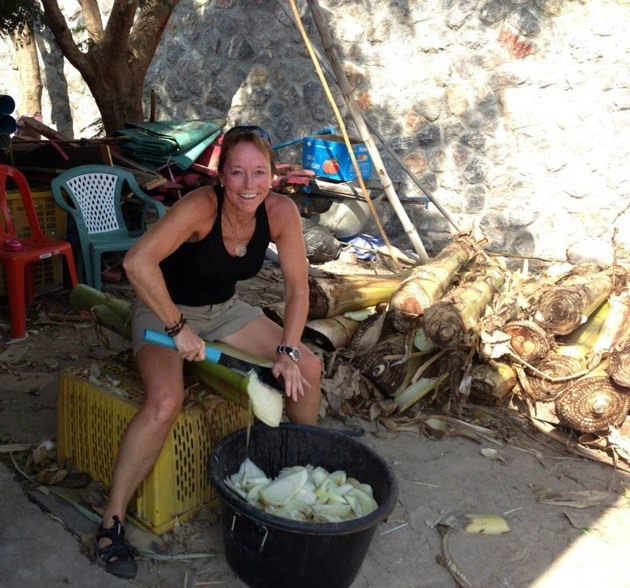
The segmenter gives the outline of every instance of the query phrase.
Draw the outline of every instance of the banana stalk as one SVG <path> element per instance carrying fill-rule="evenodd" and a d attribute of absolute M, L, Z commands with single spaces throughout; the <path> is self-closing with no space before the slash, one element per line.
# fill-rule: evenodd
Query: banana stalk
<path fill-rule="evenodd" d="M 387 313 L 383 310 L 371 315 L 361 322 L 355 330 L 348 344 L 349 349 L 359 354 L 362 354 L 375 347 L 380 340 L 392 334 L 392 330 L 387 323 Z"/>
<path fill-rule="evenodd" d="M 431 341 L 427 337 L 424 328 L 420 327 L 415 331 L 413 338 L 413 343 L 415 348 L 422 353 L 430 353 L 436 349 L 436 345 Z"/>
<path fill-rule="evenodd" d="M 394 397 L 401 390 L 410 384 L 422 360 L 421 358 L 414 355 L 406 358 L 403 336 L 399 334 L 396 336 L 382 341 L 358 357 L 354 362 L 355 366 L 364 376 L 370 380 L 384 393 L 390 397 Z"/>
<path fill-rule="evenodd" d="M 630 390 L 630 338 L 625 343 L 611 353 L 608 368 L 608 373 L 613 381 L 620 386 L 621 386 Z M 626 393 L 630 396 L 630 391 Z"/>
<path fill-rule="evenodd" d="M 606 360 L 593 371 L 593 372 L 571 384 L 567 388 L 555 401 L 555 409 L 560 422 L 583 433 L 604 432 L 611 426 L 616 426 L 622 424 L 630 409 L 630 395 L 611 381 L 606 372 Z"/>
<path fill-rule="evenodd" d="M 611 295 L 613 281 L 610 271 L 604 271 L 594 275 L 574 277 L 562 285 L 553 287 L 544 292 L 538 304 L 534 319 L 539 324 L 548 332 L 558 335 L 568 335 L 574 331 L 587 320 L 590 315 Z"/>
<path fill-rule="evenodd" d="M 595 311 L 591 313 L 590 318 L 583 324 L 566 337 L 558 337 L 556 341 L 560 344 L 552 353 L 576 358 L 586 368 L 598 342 L 611 310 L 611 306 L 608 301 L 604 301 Z"/>
<path fill-rule="evenodd" d="M 610 309 L 608 302 L 604 302 L 592 315 L 588 321 L 565 338 L 558 338 L 559 346 L 544 359 L 534 364 L 537 372 L 529 371 L 528 381 L 530 385 L 530 392 L 534 400 L 545 401 L 554 400 L 567 386 L 571 381 L 577 379 L 587 368 L 588 362 Z"/>
<path fill-rule="evenodd" d="M 365 321 L 368 321 L 373 314 L 369 313 L 364 309 L 355 313 L 363 313 L 365 319 L 352 319 L 349 313 L 325 318 L 308 320 L 305 326 L 304 333 L 317 344 L 328 351 L 333 351 L 340 348 L 351 346 L 351 342 L 356 332 L 362 328 Z M 284 321 L 285 304 L 283 302 L 269 305 L 263 308 L 265 315 L 281 326 Z"/>
<path fill-rule="evenodd" d="M 516 384 L 517 380 L 516 373 L 510 365 L 492 360 L 487 363 L 476 365 L 473 369 L 471 375 L 472 379 L 469 400 L 483 404 L 496 405 L 501 403 L 512 390 Z"/>
<path fill-rule="evenodd" d="M 609 312 L 593 347 L 592 356 L 589 362 L 589 369 L 592 369 L 600 363 L 602 359 L 608 355 L 618 341 L 623 340 L 625 334 L 630 328 L 630 292 L 625 291 L 624 295 L 618 296 L 611 296 L 609 300 L 610 308 Z"/>
<path fill-rule="evenodd" d="M 128 301 L 113 297 L 107 294 L 92 288 L 84 284 L 79 284 L 70 291 L 69 298 L 70 303 L 76 308 L 88 312 L 97 305 L 101 305 L 106 307 L 119 316 L 120 320 L 131 320 L 131 305 Z M 124 336 L 123 332 L 119 334 Z"/>
<path fill-rule="evenodd" d="M 574 357 L 555 354 L 546 358 L 535 364 L 536 371 L 528 370 L 527 382 L 529 385 L 526 390 L 534 401 L 538 401 L 545 402 L 554 400 L 566 387 L 570 381 L 577 378 L 583 372 L 584 362 Z"/>
<path fill-rule="evenodd" d="M 131 312 L 125 313 L 124 310 L 118 310 L 104 304 L 99 304 L 92 307 L 90 310 L 97 323 L 101 325 L 106 326 L 118 334 L 128 339 L 131 339 Z"/>
<path fill-rule="evenodd" d="M 398 413 L 402 413 L 432 391 L 448 377 L 448 371 L 435 378 L 421 378 L 398 394 L 395 398 L 395 402 Z"/>
<path fill-rule="evenodd" d="M 472 244 L 467 239 L 461 238 L 445 247 L 438 255 L 416 270 L 396 288 L 390 299 L 388 310 L 391 322 L 400 333 L 410 333 L 416 326 L 425 309 L 439 299 L 452 281 L 461 267 L 471 259 L 474 251 Z"/>
<path fill-rule="evenodd" d="M 392 294 L 406 274 L 392 276 L 350 275 L 338 275 L 333 278 L 309 277 L 309 307 L 308 318 L 312 320 L 341 315 L 347 312 L 366 308 L 389 300 Z"/>
<path fill-rule="evenodd" d="M 486 268 L 484 273 L 471 282 L 462 285 L 452 290 L 439 301 L 428 308 L 424 313 L 424 329 L 427 337 L 440 348 L 447 349 L 455 348 L 465 342 L 466 336 L 474 330 L 496 291 L 503 284 L 505 277 L 505 270 L 498 265 L 492 265 Z"/>
<path fill-rule="evenodd" d="M 505 325 L 501 330 L 511 337 L 510 345 L 517 356 L 527 363 L 532 363 L 542 359 L 550 352 L 549 336 L 539 325 L 532 321 L 514 321 Z"/>
<path fill-rule="evenodd" d="M 369 307 L 362 309 L 354 311 L 350 311 L 346 312 L 343 316 L 349 319 L 360 322 L 365 320 L 377 312 L 377 307 L 376 306 L 372 307 Z"/>
<path fill-rule="evenodd" d="M 312 320 L 308 321 L 305 326 L 305 334 L 312 340 L 321 347 L 329 351 L 333 351 L 340 348 L 347 347 L 353 335 L 361 324 L 361 322 L 347 318 L 342 314 L 337 316 Z"/>
<path fill-rule="evenodd" d="M 84 284 L 79 284 L 70 292 L 69 301 L 77 309 L 93 313 L 98 323 L 110 329 L 123 337 L 130 338 L 132 313 L 131 306 L 127 301 L 115 298 L 92 288 Z M 248 376 L 244 376 L 223 366 L 205 361 L 203 362 L 186 362 L 185 366 L 186 372 L 197 377 L 204 384 L 225 398 L 246 409 L 249 409 L 249 392 L 252 386 L 252 379 Z M 246 354 L 225 344 L 213 342 L 213 346 L 220 347 L 223 351 L 240 358 L 266 366 L 271 365 L 266 360 Z"/>

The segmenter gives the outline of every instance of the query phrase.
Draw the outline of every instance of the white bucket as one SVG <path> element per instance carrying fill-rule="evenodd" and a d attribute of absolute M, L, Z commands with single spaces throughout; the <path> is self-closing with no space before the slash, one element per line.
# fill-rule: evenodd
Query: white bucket
<path fill-rule="evenodd" d="M 311 218 L 331 231 L 336 238 L 341 239 L 348 238 L 358 234 L 362 231 L 370 218 L 370 211 L 367 203 L 361 200 L 345 199 L 340 201 L 334 201 L 329 209 L 324 213 L 317 215 L 313 215 Z M 377 202 L 383 195 L 371 199 L 373 203 Z"/>

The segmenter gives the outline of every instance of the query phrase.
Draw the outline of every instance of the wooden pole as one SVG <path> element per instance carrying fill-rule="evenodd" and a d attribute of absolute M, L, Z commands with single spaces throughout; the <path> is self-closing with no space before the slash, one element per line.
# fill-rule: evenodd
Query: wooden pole
<path fill-rule="evenodd" d="M 425 263 L 429 258 L 416 230 L 399 200 L 371 134 L 366 124 L 362 113 L 353 97 L 351 88 L 323 17 L 317 0 L 307 0 L 326 53 L 333 69 L 336 79 L 345 101 L 349 112 L 357 128 L 361 139 L 365 144 L 381 181 L 385 194 L 398 217 L 404 230 L 420 259 L 421 263 Z M 352 149 L 346 136 L 344 135 L 355 168 L 358 172 L 358 165 L 354 159 Z M 294 11 L 299 23 L 299 13 L 294 6 Z M 366 199 L 370 207 L 369 196 L 366 195 Z M 358 176 L 361 185 L 362 180 L 359 172 Z M 316 59 L 313 52 L 311 58 Z M 290 2 L 294 5 L 294 0 Z"/>
<path fill-rule="evenodd" d="M 360 170 L 342 118 L 323 73 L 316 55 L 304 28 L 301 19 L 300 15 L 294 0 L 290 0 L 296 23 L 300 32 L 330 104 L 334 112 L 340 128 L 363 195 L 373 219 L 389 251 L 397 271 L 401 270 L 400 265 L 394 255 L 393 248 L 381 224 L 366 187 Z"/>
<path fill-rule="evenodd" d="M 157 94 L 153 88 L 150 94 L 150 115 L 149 122 L 156 122 L 157 112 Z"/>
<path fill-rule="evenodd" d="M 417 177 L 406 165 L 402 159 L 387 142 L 383 136 L 367 118 L 365 118 L 366 123 L 372 132 L 376 135 L 388 152 L 400 166 L 403 170 L 425 195 L 436 207 L 446 219 L 455 229 L 459 233 L 461 231 L 450 214 L 421 183 Z"/>
<path fill-rule="evenodd" d="M 371 122 L 367 116 L 363 116 L 364 119 L 369 129 L 382 143 L 391 156 L 395 159 L 402 169 L 436 207 L 438 210 L 455 229 L 458 233 L 462 232 L 450 214 L 428 190 L 423 186 L 418 178 L 405 164 L 398 154 L 394 151 L 385 138 Z M 412 203 L 419 204 L 423 202 L 416 199 L 404 198 L 399 197 L 399 201 L 407 203 Z M 335 75 L 325 63 L 323 65 L 325 71 L 332 77 Z M 337 190 L 326 186 L 325 189 L 342 192 L 342 186 L 338 186 Z M 287 17 L 290 17 L 283 5 L 279 5 Z M 316 47 L 314 50 L 321 60 L 321 53 Z M 317 183 L 323 183 L 319 179 Z M 510 255 L 504 254 L 500 256 L 508 256 Z M 353 193 L 355 192 L 350 188 Z"/>

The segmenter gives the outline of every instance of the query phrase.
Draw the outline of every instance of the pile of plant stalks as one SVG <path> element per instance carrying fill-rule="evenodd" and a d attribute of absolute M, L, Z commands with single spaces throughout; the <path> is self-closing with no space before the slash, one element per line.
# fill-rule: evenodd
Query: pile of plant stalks
<path fill-rule="evenodd" d="M 396 274 L 334 274 L 316 270 L 309 278 L 309 316 L 303 338 L 323 361 L 321 417 L 327 414 L 346 420 L 354 415 L 385 426 L 389 430 L 417 430 L 439 435 L 448 419 L 431 419 L 436 416 L 470 420 L 471 408 L 479 405 L 528 417 L 539 429 L 630 463 L 630 316 L 629 267 L 621 262 L 605 268 L 592 265 L 540 264 L 531 272 L 527 259 L 511 270 L 503 259 L 490 256 L 466 235 L 459 235 L 428 262 Z M 76 308 L 91 312 L 97 323 L 129 338 L 131 315 L 129 303 L 80 284 L 69 297 Z M 220 395 L 246 408 L 246 381 L 232 370 L 203 361 L 188 365 L 188 372 Z M 263 306 L 267 316 L 282 324 L 284 304 L 280 302 Z"/>
<path fill-rule="evenodd" d="M 480 405 L 515 409 L 533 420 L 541 430 L 558 431 L 583 445 L 611 451 L 630 464 L 630 383 L 628 377 L 630 362 L 630 317 L 629 268 L 622 264 L 602 268 L 594 265 L 542 264 L 532 273 L 526 260 L 515 270 L 509 270 L 503 259 L 488 256 L 466 236 L 459 236 L 427 263 L 395 276 L 355 276 L 311 277 L 311 304 L 305 337 L 315 343 L 324 363 L 322 411 L 344 419 L 356 415 L 398 430 L 413 420 L 425 428 L 430 414 L 461 416 L 465 407 Z M 264 310 L 281 324 L 281 307 L 272 304 Z"/>

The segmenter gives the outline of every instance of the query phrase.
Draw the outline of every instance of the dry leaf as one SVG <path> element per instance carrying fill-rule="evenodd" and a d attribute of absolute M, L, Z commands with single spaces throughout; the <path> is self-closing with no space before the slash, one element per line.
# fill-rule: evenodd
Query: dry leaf
<path fill-rule="evenodd" d="M 594 490 L 574 491 L 568 491 L 562 492 L 554 491 L 548 488 L 534 488 L 534 493 L 538 502 L 546 504 L 556 505 L 577 508 L 585 508 L 593 506 L 605 506 L 626 507 L 630 506 L 630 500 L 622 495 L 611 492 Z"/>
<path fill-rule="evenodd" d="M 483 447 L 480 449 L 480 453 L 485 457 L 494 461 L 500 461 L 504 463 L 507 463 L 506 459 L 495 449 Z"/>

